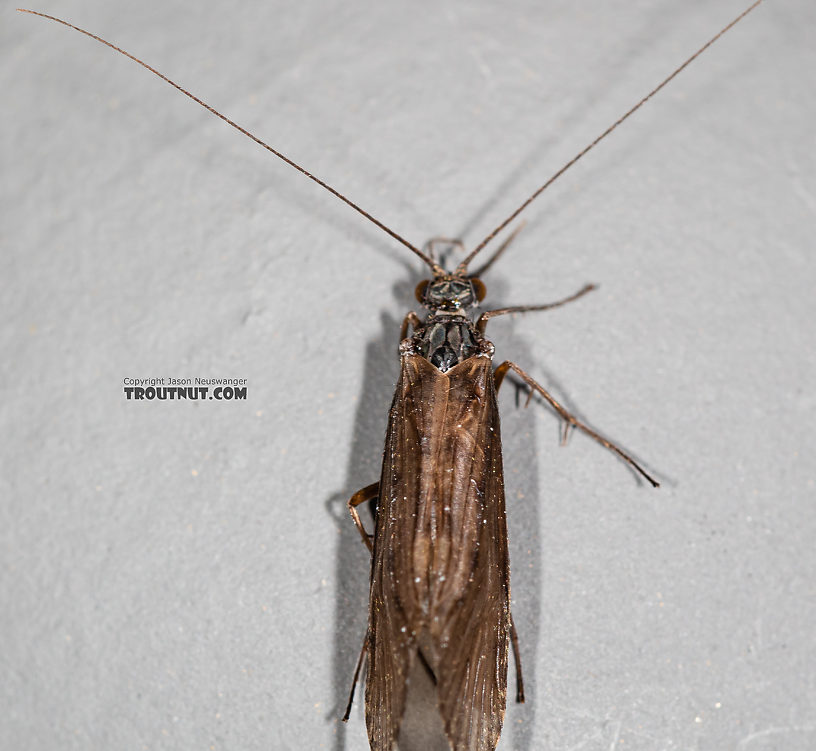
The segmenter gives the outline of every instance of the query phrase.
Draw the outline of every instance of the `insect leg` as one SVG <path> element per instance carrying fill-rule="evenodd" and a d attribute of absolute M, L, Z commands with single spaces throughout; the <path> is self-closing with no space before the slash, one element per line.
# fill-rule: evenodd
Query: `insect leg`
<path fill-rule="evenodd" d="M 358 491 L 351 497 L 347 503 L 350 513 L 365 545 L 373 553 L 372 535 L 367 533 L 356 509 L 357 506 L 367 501 L 373 500 L 377 498 L 379 494 L 379 482 L 377 482 L 365 487 Z"/>
<path fill-rule="evenodd" d="M 407 314 L 404 319 L 401 327 L 400 336 L 400 341 L 404 340 L 408 335 L 409 326 L 415 330 L 418 329 L 421 324 L 421 320 L 417 314 L 412 311 Z"/>
<path fill-rule="evenodd" d="M 435 244 L 441 244 L 457 247 L 464 253 L 466 252 L 464 244 L 461 240 L 453 238 L 441 237 L 437 237 L 429 239 L 423 248 L 423 249 L 434 262 L 441 265 L 442 259 L 437 257 L 435 251 Z"/>
<path fill-rule="evenodd" d="M 346 723 L 349 719 L 354 697 L 355 690 L 361 668 L 368 644 L 368 634 L 366 634 L 355 670 L 346 709 L 342 719 Z"/>
<path fill-rule="evenodd" d="M 556 302 L 540 305 L 515 306 L 483 312 L 477 321 L 476 326 L 480 333 L 484 333 L 488 320 L 493 317 L 509 314 L 549 310 L 563 305 L 578 299 L 598 287 L 594 284 L 587 284 L 575 294 Z"/>
<path fill-rule="evenodd" d="M 510 616 L 510 636 L 516 670 L 517 686 L 516 703 L 524 703 L 525 699 L 520 653 L 517 631 L 511 613 Z"/>
<path fill-rule="evenodd" d="M 653 478 L 631 457 L 620 448 L 600 435 L 591 428 L 573 416 L 561 405 L 539 384 L 517 365 L 510 361 L 506 361 L 496 368 L 494 376 L 495 386 L 497 391 L 507 372 L 511 369 L 532 389 L 538 392 L 562 418 L 567 424 L 565 429 L 578 428 L 602 445 L 619 456 L 655 487 L 659 487 L 659 483 Z M 566 439 L 566 430 L 563 438 Z"/>

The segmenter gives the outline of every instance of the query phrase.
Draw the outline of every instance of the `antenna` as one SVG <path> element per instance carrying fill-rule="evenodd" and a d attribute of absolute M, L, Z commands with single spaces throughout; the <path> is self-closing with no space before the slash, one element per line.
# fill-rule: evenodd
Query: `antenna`
<path fill-rule="evenodd" d="M 81 33 L 120 53 L 148 70 L 225 122 L 273 154 L 337 197 L 421 258 L 431 269 L 436 276 L 444 272 L 431 258 L 338 191 L 233 121 L 140 59 L 96 35 L 59 18 L 33 10 L 18 8 L 19 12 L 27 13 L 54 21 Z"/>
<path fill-rule="evenodd" d="M 483 240 L 462 262 L 457 269 L 457 273 L 465 274 L 468 265 L 479 252 L 498 234 L 508 225 L 532 202 L 565 172 L 634 113 L 664 87 L 701 54 L 760 4 L 763 0 L 758 0 L 740 14 L 677 68 L 673 72 L 609 127 L 556 172 Z"/>

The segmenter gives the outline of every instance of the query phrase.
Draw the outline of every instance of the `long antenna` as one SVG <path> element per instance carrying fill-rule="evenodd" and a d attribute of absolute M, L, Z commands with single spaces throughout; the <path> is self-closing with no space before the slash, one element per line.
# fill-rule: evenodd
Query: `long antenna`
<path fill-rule="evenodd" d="M 498 234 L 508 225 L 531 203 L 558 178 L 628 118 L 671 81 L 702 53 L 760 4 L 763 0 L 757 0 L 692 55 L 673 72 L 629 110 L 556 172 L 483 240 L 463 261 L 457 269 L 457 273 L 465 273 L 468 265 L 479 252 Z"/>
<path fill-rule="evenodd" d="M 17 8 L 17 10 L 54 21 L 79 32 L 118 52 L 142 66 L 231 126 L 330 192 L 417 255 L 430 267 L 435 274 L 442 273 L 441 268 L 428 256 L 405 239 L 393 231 L 338 191 L 230 119 L 140 59 L 100 37 L 68 22 L 54 16 L 28 9 Z"/>

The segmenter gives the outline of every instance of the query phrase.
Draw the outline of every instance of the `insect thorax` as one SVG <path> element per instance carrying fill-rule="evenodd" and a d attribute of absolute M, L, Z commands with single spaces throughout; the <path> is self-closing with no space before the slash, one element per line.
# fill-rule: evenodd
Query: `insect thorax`
<path fill-rule="evenodd" d="M 468 318 L 462 314 L 436 312 L 429 317 L 409 340 L 411 350 L 427 359 L 443 373 L 466 359 L 481 353 L 488 354 L 487 347 L 492 353 L 492 345 L 483 338 Z"/>

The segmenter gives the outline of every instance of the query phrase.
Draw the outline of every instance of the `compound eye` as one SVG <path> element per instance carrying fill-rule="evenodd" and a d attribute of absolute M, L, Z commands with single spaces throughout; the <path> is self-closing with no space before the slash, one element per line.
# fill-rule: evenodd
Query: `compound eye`
<path fill-rule="evenodd" d="M 425 299 L 425 295 L 427 288 L 429 284 L 429 280 L 425 280 L 420 282 L 415 289 L 415 296 L 418 302 L 424 303 Z"/>
<path fill-rule="evenodd" d="M 474 277 L 470 279 L 473 286 L 476 296 L 477 300 L 480 302 L 485 298 L 486 294 L 486 288 L 484 284 L 480 279 Z"/>

